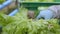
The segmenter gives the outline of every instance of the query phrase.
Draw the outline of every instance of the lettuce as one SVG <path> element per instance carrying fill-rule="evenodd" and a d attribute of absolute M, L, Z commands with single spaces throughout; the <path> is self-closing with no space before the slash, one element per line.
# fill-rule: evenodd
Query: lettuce
<path fill-rule="evenodd" d="M 15 20 L 13 18 L 7 15 L 1 14 L 0 15 L 0 25 L 2 26 L 6 26 L 8 24 L 13 22 Z"/>
<path fill-rule="evenodd" d="M 1 4 L 6 0 L 0 0 L 0 4 Z"/>
<path fill-rule="evenodd" d="M 60 25 L 58 25 L 58 20 L 57 19 L 51 19 L 51 20 L 43 20 L 44 19 L 36 20 L 36 19 L 29 19 L 27 18 L 27 12 L 28 10 L 25 10 L 24 8 L 20 8 L 20 12 L 16 14 L 14 17 L 12 17 L 12 19 L 10 18 L 11 20 L 13 20 L 12 22 L 6 25 L 5 27 L 3 27 L 3 31 L 2 34 L 60 34 Z M 6 20 L 9 21 L 9 19 Z M 23 9 L 23 10 L 22 9 Z M 14 19 L 14 20 L 13 20 Z"/>

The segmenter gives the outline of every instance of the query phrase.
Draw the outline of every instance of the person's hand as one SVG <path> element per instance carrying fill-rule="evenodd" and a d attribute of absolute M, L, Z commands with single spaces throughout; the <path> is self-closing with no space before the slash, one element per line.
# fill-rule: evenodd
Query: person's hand
<path fill-rule="evenodd" d="M 42 10 L 44 11 L 39 11 L 41 12 L 37 15 L 36 19 L 39 19 L 43 17 L 45 20 L 51 19 L 53 16 L 53 14 L 51 10 Z"/>

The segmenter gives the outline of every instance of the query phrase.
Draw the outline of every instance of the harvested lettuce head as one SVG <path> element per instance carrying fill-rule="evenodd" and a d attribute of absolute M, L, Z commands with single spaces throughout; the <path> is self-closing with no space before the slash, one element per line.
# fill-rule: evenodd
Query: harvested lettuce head
<path fill-rule="evenodd" d="M 24 20 L 18 20 L 12 23 L 9 24 L 3 28 L 3 34 L 6 33 L 6 34 L 12 34 L 13 33 L 13 34 L 42 34 L 43 33 L 43 34 L 60 34 L 60 31 L 59 30 L 60 30 L 60 26 L 57 24 L 57 20 L 56 21 L 54 19 L 52 20 L 53 22 L 51 22 L 50 20 L 49 21 L 45 21 L 45 20 L 38 20 L 38 21 L 33 21 L 32 19 L 24 19 Z M 50 22 L 49 21 L 50 21 Z M 55 21 L 55 22 L 54 21 Z M 55 22 L 56 22 L 56 23 Z"/>

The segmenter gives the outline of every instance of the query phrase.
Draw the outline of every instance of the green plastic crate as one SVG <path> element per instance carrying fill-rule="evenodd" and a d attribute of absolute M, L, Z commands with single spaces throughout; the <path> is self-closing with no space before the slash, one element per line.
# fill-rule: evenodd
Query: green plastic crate
<path fill-rule="evenodd" d="M 54 2 L 19 2 L 20 4 L 20 6 L 22 6 L 28 9 L 35 10 L 40 6 L 45 6 L 43 7 L 48 6 L 46 7 L 53 5 L 60 5 L 60 0 L 54 0 Z"/>
<path fill-rule="evenodd" d="M 20 2 L 60 2 L 60 0 L 32 0 L 34 1 L 30 0 L 17 0 Z"/>
<path fill-rule="evenodd" d="M 42 3 L 38 2 L 40 3 L 36 2 L 38 3 L 34 2 L 36 3 L 32 2 L 31 3 L 29 2 L 30 3 L 24 2 L 26 3 L 20 3 L 20 5 L 26 8 L 31 9 L 36 9 L 40 6 L 45 6 L 43 7 L 48 6 L 46 7 L 53 5 L 60 5 L 60 3 Z"/>
<path fill-rule="evenodd" d="M 55 0 L 55 2 L 60 2 L 60 0 Z"/>

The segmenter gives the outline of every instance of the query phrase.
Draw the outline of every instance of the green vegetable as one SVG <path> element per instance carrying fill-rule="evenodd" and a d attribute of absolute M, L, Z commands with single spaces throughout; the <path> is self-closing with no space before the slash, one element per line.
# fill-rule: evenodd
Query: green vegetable
<path fill-rule="evenodd" d="M 0 4 L 1 4 L 6 0 L 0 0 Z"/>
<path fill-rule="evenodd" d="M 28 19 L 27 16 L 27 12 L 28 10 L 24 8 L 20 8 L 20 12 L 18 13 L 13 17 L 11 17 L 15 19 L 14 20 L 13 22 L 8 24 L 4 27 L 3 26 L 3 30 L 2 34 L 60 34 L 60 25 L 58 25 L 58 20 L 56 19 L 47 20 L 39 19 L 41 20 Z M 13 19 L 12 18 L 12 20 L 13 20 Z"/>
<path fill-rule="evenodd" d="M 8 24 L 13 22 L 15 20 L 11 17 L 0 13 L 0 25 L 5 26 Z"/>

